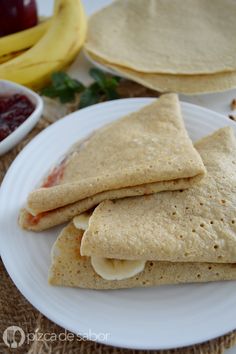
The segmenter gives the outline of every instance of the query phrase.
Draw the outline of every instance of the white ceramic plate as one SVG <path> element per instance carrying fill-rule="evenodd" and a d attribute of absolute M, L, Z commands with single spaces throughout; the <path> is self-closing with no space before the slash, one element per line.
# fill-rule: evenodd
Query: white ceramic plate
<path fill-rule="evenodd" d="M 146 104 L 150 103 L 153 99 L 142 98 L 118 100 L 93 106 L 74 113 L 57 122 L 45 130 L 29 143 L 16 159 L 10 168 L 1 187 L 0 204 L 1 246 L 1 252 L 4 263 L 15 284 L 26 298 L 40 311 L 53 321 L 72 332 L 83 334 L 94 340 L 96 334 L 99 341 L 104 343 L 123 347 L 149 349 L 156 349 L 178 347 L 189 345 L 207 340 L 225 333 L 236 328 L 236 282 L 227 282 L 207 284 L 195 284 L 155 287 L 157 288 L 108 291 L 96 291 L 68 288 L 52 287 L 47 284 L 47 275 L 50 262 L 50 249 L 58 234 L 61 227 L 37 234 L 21 230 L 17 224 L 17 217 L 19 209 L 24 205 L 28 194 L 48 171 L 53 163 L 77 140 L 86 136 L 95 129 L 132 111 L 137 110 Z M 186 103 L 182 103 L 183 114 L 188 131 L 193 140 L 199 139 L 219 128 L 227 125 L 236 128 L 234 122 L 214 112 L 195 106 Z M 107 341 L 101 333 L 108 333 Z"/>

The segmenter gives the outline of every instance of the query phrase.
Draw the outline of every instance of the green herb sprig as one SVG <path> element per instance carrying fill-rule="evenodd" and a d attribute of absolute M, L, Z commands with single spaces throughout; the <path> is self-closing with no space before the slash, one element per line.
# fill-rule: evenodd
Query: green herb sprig
<path fill-rule="evenodd" d="M 44 88 L 41 92 L 42 95 L 47 96 L 53 98 L 59 98 L 61 103 L 65 103 L 74 101 L 77 93 L 80 93 L 80 97 L 79 108 L 83 108 L 99 102 L 105 100 L 111 100 L 118 99 L 119 95 L 117 89 L 120 79 L 119 77 L 106 74 L 100 70 L 96 68 L 91 68 L 89 74 L 95 80 L 92 84 L 86 87 L 79 81 L 70 77 L 67 73 L 63 72 L 56 72 L 52 74 L 51 82 L 50 86 Z"/>
<path fill-rule="evenodd" d="M 56 72 L 52 74 L 51 79 L 51 85 L 47 87 L 46 87 L 41 91 L 41 95 L 46 96 L 52 98 L 59 98 L 59 99 L 61 103 L 65 103 L 73 101 L 75 98 L 76 93 L 80 93 L 84 91 L 85 87 L 82 83 L 77 80 L 71 78 L 67 73 L 63 72 Z"/>

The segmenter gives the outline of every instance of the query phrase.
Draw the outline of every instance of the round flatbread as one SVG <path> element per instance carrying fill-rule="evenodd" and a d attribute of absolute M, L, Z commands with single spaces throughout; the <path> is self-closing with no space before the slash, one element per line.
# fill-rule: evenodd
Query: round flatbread
<path fill-rule="evenodd" d="M 87 51 L 87 55 L 92 59 L 100 64 L 109 68 L 116 72 L 116 73 L 143 85 L 144 86 L 149 88 L 163 93 L 166 92 L 173 92 L 180 93 L 188 95 L 194 94 L 198 94 L 216 92 L 220 92 L 231 89 L 236 87 L 236 71 L 230 72 L 224 72 L 215 74 L 193 75 L 180 75 L 147 73 L 143 73 L 107 62 Z"/>
<path fill-rule="evenodd" d="M 92 53 L 114 64 L 120 65 L 144 73 L 193 74 L 202 74 L 231 71 L 236 70 L 236 43 L 235 39 L 236 27 L 235 15 L 236 11 L 236 3 L 232 0 L 216 0 L 212 1 L 200 0 L 189 0 L 185 1 L 177 0 L 118 0 L 95 14 L 90 18 L 89 27 L 85 48 Z"/>

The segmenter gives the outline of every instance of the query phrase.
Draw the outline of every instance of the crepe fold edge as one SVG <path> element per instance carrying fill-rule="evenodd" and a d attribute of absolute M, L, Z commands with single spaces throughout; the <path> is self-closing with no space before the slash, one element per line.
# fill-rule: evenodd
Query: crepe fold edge
<path fill-rule="evenodd" d="M 88 256 L 94 255 L 100 257 L 133 260 L 145 259 L 160 261 L 183 262 L 200 262 L 231 263 L 236 261 L 235 214 L 235 204 L 236 182 L 235 167 L 236 140 L 232 128 L 226 127 L 218 130 L 211 135 L 200 140 L 196 144 L 208 170 L 208 174 L 200 183 L 181 193 L 178 191 L 166 192 L 145 197 L 130 198 L 118 201 L 105 201 L 98 205 L 90 219 L 89 226 L 83 237 L 81 247 L 81 254 Z"/>
<path fill-rule="evenodd" d="M 175 148 L 182 148 L 181 152 L 173 151 L 172 155 L 168 153 L 169 157 L 174 159 L 174 166 L 168 164 L 168 161 L 163 160 L 162 163 L 158 159 L 158 152 L 155 152 L 157 160 L 151 161 L 135 161 L 135 164 L 127 164 L 124 170 L 119 169 L 119 165 L 111 174 L 108 170 L 99 175 L 90 177 L 89 175 L 80 180 L 69 183 L 64 183 L 48 188 L 40 188 L 30 193 L 27 202 L 27 210 L 33 215 L 58 208 L 78 201 L 106 191 L 128 187 L 137 187 L 140 185 L 157 182 L 170 181 L 177 179 L 195 177 L 199 175 L 204 176 L 205 170 L 204 166 L 198 153 L 194 148 L 185 128 L 177 95 L 173 94 L 167 94 L 162 96 L 151 104 L 144 106 L 141 110 L 132 113 L 108 125 L 108 130 L 99 130 L 92 136 L 90 142 L 97 138 L 96 142 L 102 144 L 102 137 L 109 135 L 109 139 L 112 140 L 111 132 L 121 126 L 120 132 L 125 133 L 126 125 L 132 126 L 134 121 L 139 123 L 139 137 L 141 138 L 140 132 L 142 127 L 148 126 L 150 122 L 152 129 L 152 134 L 158 137 L 160 133 L 157 128 L 160 125 L 162 129 L 162 134 L 167 133 L 172 136 L 170 140 L 175 139 L 181 141 L 173 144 Z M 139 151 L 139 149 L 147 153 L 146 143 L 142 142 L 141 147 L 137 146 L 135 151 Z M 88 143 L 81 153 L 85 155 L 88 150 Z M 117 142 L 116 148 L 123 148 Z M 124 149 L 124 162 L 125 159 L 126 149 Z M 167 159 L 167 152 L 165 152 L 165 159 Z M 167 141 L 166 144 L 171 144 L 171 141 Z M 157 149 L 158 142 L 154 143 Z M 130 145 L 127 151 L 131 150 Z M 141 118 L 145 116 L 145 121 Z"/>
<path fill-rule="evenodd" d="M 162 93 L 169 92 L 174 92 L 187 95 L 208 93 L 225 91 L 236 87 L 236 71 L 218 73 L 214 74 L 191 75 L 159 74 L 153 74 L 143 73 L 109 62 L 90 52 L 85 50 L 85 55 L 87 52 L 87 57 L 92 59 L 102 65 L 115 71 L 119 75 L 123 76 L 140 84 L 148 88 Z"/>
<path fill-rule="evenodd" d="M 108 200 L 122 199 L 124 198 L 143 195 L 147 195 L 160 192 L 166 190 L 166 186 L 168 186 L 168 190 L 172 190 L 189 188 L 193 185 L 200 182 L 202 178 L 202 174 L 191 178 L 186 181 L 186 179 L 181 179 L 177 180 L 153 183 L 142 185 L 136 187 L 124 188 L 117 190 L 113 190 L 100 193 L 93 196 L 57 209 L 53 210 L 34 216 L 27 211 L 27 209 L 21 209 L 19 215 L 19 223 L 22 228 L 25 229 L 37 231 L 41 231 L 71 220 L 73 217 L 93 208 L 103 201 Z"/>
<path fill-rule="evenodd" d="M 69 223 L 62 231 L 58 237 L 54 245 L 54 249 L 51 266 L 49 272 L 48 280 L 51 285 L 77 287 L 89 289 L 118 289 L 123 288 L 146 287 L 168 284 L 190 283 L 226 280 L 232 280 L 236 279 L 236 264 L 193 263 L 178 263 L 151 261 L 147 261 L 144 271 L 128 279 L 108 281 L 100 277 L 93 269 L 90 261 L 90 257 L 82 257 L 80 254 L 80 242 L 84 232 L 75 228 L 73 223 Z"/>

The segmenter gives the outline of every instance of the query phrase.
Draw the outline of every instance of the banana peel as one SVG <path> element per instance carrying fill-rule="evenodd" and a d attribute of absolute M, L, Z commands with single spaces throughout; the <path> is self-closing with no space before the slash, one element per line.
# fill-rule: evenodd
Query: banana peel
<path fill-rule="evenodd" d="M 5 36 L 0 38 L 0 59 L 5 56 L 6 58 L 9 57 L 8 61 L 14 53 L 17 53 L 29 48 L 36 44 L 46 32 L 48 29 L 51 23 L 51 19 L 46 19 L 48 20 L 43 20 L 42 22 L 35 26 L 31 28 L 12 34 Z"/>

